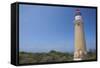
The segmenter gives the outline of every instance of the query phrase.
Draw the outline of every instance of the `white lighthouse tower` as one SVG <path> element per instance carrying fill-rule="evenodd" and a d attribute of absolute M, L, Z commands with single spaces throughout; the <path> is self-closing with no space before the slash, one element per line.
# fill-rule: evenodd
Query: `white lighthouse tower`
<path fill-rule="evenodd" d="M 86 50 L 86 46 L 85 37 L 83 23 L 84 25 L 83 20 L 81 13 L 79 9 L 76 9 L 75 18 L 74 24 L 75 32 L 75 41 L 74 42 L 75 46 L 74 50 L 75 48 L 74 53 L 74 60 L 85 60 L 87 52 Z"/>

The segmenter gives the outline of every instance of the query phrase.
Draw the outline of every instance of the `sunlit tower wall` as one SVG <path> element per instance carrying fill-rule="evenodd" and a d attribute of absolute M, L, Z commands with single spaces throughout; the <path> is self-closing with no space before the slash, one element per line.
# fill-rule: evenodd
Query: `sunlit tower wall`
<path fill-rule="evenodd" d="M 74 60 L 85 60 L 86 58 L 87 51 L 86 50 L 86 42 L 85 37 L 84 28 L 83 23 L 84 25 L 82 15 L 79 9 L 76 9 L 75 17 L 74 24 L 75 33 L 74 44 L 75 44 L 74 47 L 75 47 L 74 50 Z"/>

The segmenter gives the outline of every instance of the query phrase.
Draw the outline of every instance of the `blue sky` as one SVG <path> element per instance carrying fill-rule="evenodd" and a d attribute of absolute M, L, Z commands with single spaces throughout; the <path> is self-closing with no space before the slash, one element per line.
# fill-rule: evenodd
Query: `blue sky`
<path fill-rule="evenodd" d="M 20 51 L 33 52 L 49 52 L 51 50 L 61 51 L 64 52 L 73 52 L 74 50 L 74 22 L 75 10 L 77 7 L 76 8 L 70 7 L 60 7 L 54 6 L 56 7 L 51 6 L 47 6 L 25 5 L 20 5 L 19 10 L 19 49 Z M 84 28 L 86 43 L 87 50 L 90 49 L 95 49 L 96 43 L 96 11 L 95 9 L 85 8 L 79 8 L 82 14 L 82 15 L 84 22 Z"/>

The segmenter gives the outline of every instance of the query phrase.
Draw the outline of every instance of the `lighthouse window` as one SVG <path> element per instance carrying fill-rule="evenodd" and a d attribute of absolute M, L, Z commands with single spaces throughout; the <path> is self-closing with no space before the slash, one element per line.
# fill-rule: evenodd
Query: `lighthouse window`
<path fill-rule="evenodd" d="M 78 26 L 81 24 L 77 23 Z"/>

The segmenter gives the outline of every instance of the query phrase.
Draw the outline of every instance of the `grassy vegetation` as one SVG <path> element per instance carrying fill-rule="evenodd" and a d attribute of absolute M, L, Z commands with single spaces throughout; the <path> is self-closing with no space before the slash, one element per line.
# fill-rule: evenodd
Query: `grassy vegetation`
<path fill-rule="evenodd" d="M 96 58 L 96 51 L 94 50 L 89 50 L 91 51 L 87 52 L 87 55 L 86 58 L 87 56 L 86 60 L 95 60 Z"/>
<path fill-rule="evenodd" d="M 51 51 L 47 53 L 33 53 L 23 52 L 19 52 L 19 62 L 20 64 L 31 63 L 38 63 L 51 62 L 58 62 L 69 61 L 73 61 L 73 53 L 64 53 L 52 50 L 53 51 Z M 94 52 L 88 52 L 87 59 L 87 60 L 91 60 L 96 59 L 96 56 Z"/>

